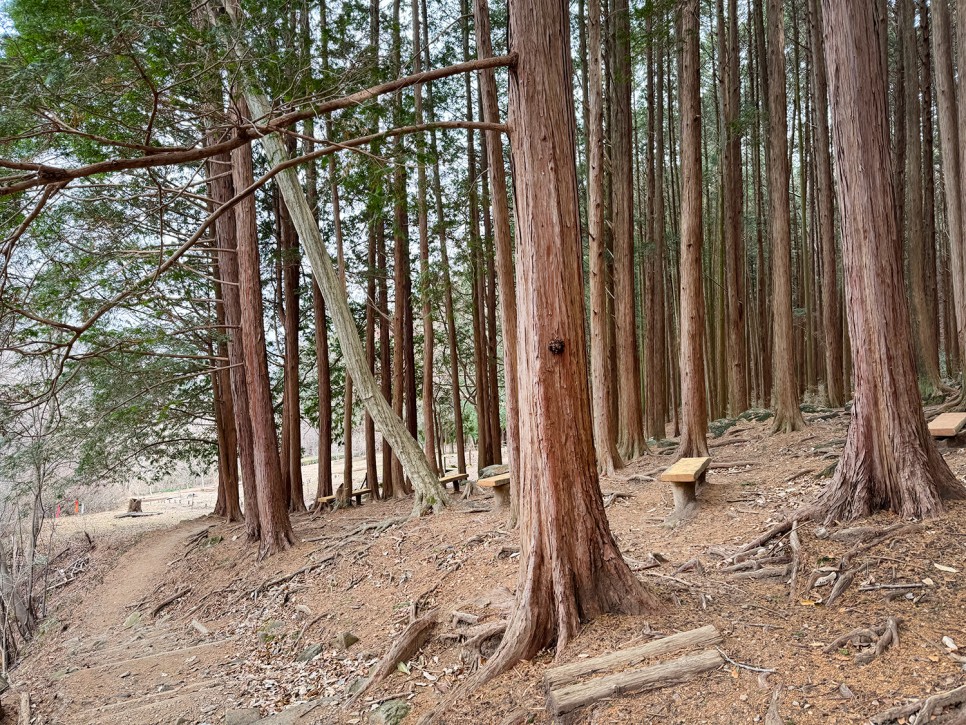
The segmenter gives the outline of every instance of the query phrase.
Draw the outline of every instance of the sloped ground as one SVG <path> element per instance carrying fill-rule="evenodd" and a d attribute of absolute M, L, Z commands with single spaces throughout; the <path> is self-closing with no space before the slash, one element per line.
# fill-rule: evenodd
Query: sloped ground
<path fill-rule="evenodd" d="M 300 545 L 260 564 L 241 527 L 201 518 L 131 539 L 98 541 L 86 574 L 54 595 L 49 623 L 13 676 L 14 691 L 30 690 L 37 723 L 220 723 L 238 708 L 257 708 L 260 715 L 285 712 L 277 722 L 364 723 L 381 700 L 409 701 L 414 721 L 453 689 L 493 644 L 484 642 L 480 653 L 464 651 L 450 616 L 454 610 L 477 617 L 479 625 L 504 619 L 517 576 L 516 535 L 486 500 L 458 501 L 444 515 L 408 521 L 409 502 L 375 502 L 353 509 L 294 519 Z M 668 603 L 665 610 L 647 618 L 609 617 L 590 624 L 560 657 L 562 663 L 645 641 L 657 635 L 713 623 L 724 635 L 722 650 L 734 663 L 686 684 L 645 694 L 618 697 L 576 712 L 570 721 L 584 723 L 730 723 L 763 721 L 774 691 L 781 687 L 779 710 L 786 723 L 859 723 L 893 705 L 963 684 L 966 674 L 942 637 L 966 647 L 966 596 L 963 592 L 966 507 L 955 503 L 948 516 L 855 555 L 856 579 L 830 609 L 821 604 L 830 586 L 790 599 L 787 578 L 747 579 L 723 571 L 722 558 L 820 489 L 819 475 L 840 453 L 847 417 L 819 414 L 798 434 L 770 436 L 765 422 L 741 421 L 713 443 L 713 460 L 752 464 L 709 472 L 698 518 L 674 530 L 661 525 L 672 506 L 669 487 L 646 477 L 670 459 L 654 451 L 602 484 L 613 530 L 625 554 Z M 440 721 L 446 723 L 550 723 L 542 677 L 554 658 L 549 652 L 463 697 Z M 348 706 L 349 692 L 386 651 L 413 614 L 437 607 L 441 622 L 433 639 L 398 672 Z M 866 665 L 858 665 L 853 644 L 824 651 L 838 636 L 856 628 L 880 625 L 890 616 L 900 619 L 900 642 Z M 815 524 L 803 524 L 801 587 L 814 569 L 833 564 L 856 543 L 817 538 Z M 955 473 L 966 474 L 966 452 L 956 449 L 944 452 Z M 153 607 L 189 586 L 191 591 L 152 619 Z M 919 584 L 907 592 L 875 587 L 897 582 Z M 897 522 L 892 516 L 861 523 L 881 528 Z M 700 565 L 675 574 L 679 566 L 696 558 Z M 360 640 L 344 648 L 345 632 Z M 655 567 L 652 552 L 667 560 Z"/>

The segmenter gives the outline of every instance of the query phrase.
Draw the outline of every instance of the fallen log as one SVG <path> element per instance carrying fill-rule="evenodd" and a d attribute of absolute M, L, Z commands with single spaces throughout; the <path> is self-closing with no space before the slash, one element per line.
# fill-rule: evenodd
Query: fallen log
<path fill-rule="evenodd" d="M 133 517 L 145 517 L 150 516 L 161 515 L 161 512 L 126 512 L 115 516 L 116 519 L 119 519 Z"/>
<path fill-rule="evenodd" d="M 544 680 L 548 688 L 555 689 L 569 684 L 585 676 L 608 670 L 635 665 L 647 659 L 656 657 L 687 648 L 716 644 L 722 641 L 721 633 L 712 625 L 707 625 L 700 628 L 674 634 L 634 647 L 563 665 L 549 669 L 545 675 Z"/>
<path fill-rule="evenodd" d="M 30 713 L 30 698 L 29 693 L 24 692 L 20 694 L 20 705 L 19 710 L 18 725 L 30 725 L 31 716 Z"/>
<path fill-rule="evenodd" d="M 635 693 L 647 691 L 685 682 L 703 673 L 716 669 L 724 664 L 724 660 L 717 650 L 706 650 L 697 654 L 686 656 L 644 668 L 593 679 L 587 682 L 572 685 L 551 691 L 548 697 L 549 708 L 555 715 L 559 716 L 583 706 L 593 703 L 603 698 L 625 693 Z"/>

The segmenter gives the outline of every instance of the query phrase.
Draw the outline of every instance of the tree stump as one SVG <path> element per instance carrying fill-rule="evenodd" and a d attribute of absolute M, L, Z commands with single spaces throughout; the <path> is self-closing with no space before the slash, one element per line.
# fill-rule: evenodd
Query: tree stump
<path fill-rule="evenodd" d="M 142 512 L 142 503 L 141 499 L 135 498 L 130 498 L 128 502 L 128 506 L 127 511 L 130 513 L 138 513 Z"/>

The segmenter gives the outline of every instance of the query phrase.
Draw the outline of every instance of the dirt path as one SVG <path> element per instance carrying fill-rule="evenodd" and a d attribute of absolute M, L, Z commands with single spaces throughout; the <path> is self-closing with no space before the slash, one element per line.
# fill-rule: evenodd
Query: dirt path
<path fill-rule="evenodd" d="M 169 561 L 184 552 L 184 539 L 206 528 L 210 524 L 197 521 L 185 521 L 169 529 L 145 534 L 141 541 L 121 556 L 116 565 L 107 575 L 102 583 L 87 599 L 88 606 L 85 627 L 86 631 L 97 631 L 123 622 L 131 611 L 126 605 L 133 604 L 149 596 L 162 580 Z"/>
<path fill-rule="evenodd" d="M 190 723 L 220 720 L 225 708 L 235 704 L 224 676 L 224 660 L 235 652 L 232 639 L 194 627 L 191 619 L 174 619 L 161 612 L 156 620 L 150 613 L 165 596 L 157 592 L 171 561 L 180 559 L 187 538 L 208 528 L 208 521 L 190 520 L 168 529 L 149 532 L 134 546 L 122 554 L 100 583 L 73 608 L 71 624 L 60 640 L 51 640 L 45 661 L 50 668 L 45 674 L 35 661 L 30 684 L 36 693 L 44 685 L 57 692 L 52 722 L 65 724 Z"/>

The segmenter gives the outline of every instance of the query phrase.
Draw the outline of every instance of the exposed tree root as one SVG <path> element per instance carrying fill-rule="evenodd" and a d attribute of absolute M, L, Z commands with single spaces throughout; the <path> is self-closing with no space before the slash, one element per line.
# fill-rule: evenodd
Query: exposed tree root
<path fill-rule="evenodd" d="M 857 647 L 875 645 L 857 654 L 854 661 L 858 664 L 868 664 L 881 655 L 891 646 L 898 646 L 899 642 L 898 627 L 902 620 L 890 617 L 883 624 L 873 628 L 858 628 L 839 637 L 823 649 L 827 653 L 832 652 L 850 642 Z"/>
<path fill-rule="evenodd" d="M 927 698 L 909 704 L 896 707 L 874 716 L 870 722 L 880 725 L 897 721 L 902 718 L 908 718 L 909 724 L 916 725 L 928 722 L 931 716 L 936 713 L 939 709 L 966 702 L 966 684 L 951 690 L 933 695 Z"/>
<path fill-rule="evenodd" d="M 355 701 L 371 687 L 378 684 L 394 671 L 399 663 L 407 660 L 414 654 L 427 642 L 438 622 L 438 610 L 434 609 L 411 622 L 394 642 L 387 653 L 377 665 L 365 684 L 353 697 L 351 701 Z"/>
<path fill-rule="evenodd" d="M 167 607 L 186 595 L 191 592 L 191 587 L 187 587 L 178 591 L 173 595 L 161 602 L 152 610 L 151 615 L 153 617 L 157 617 L 160 612 Z"/>

